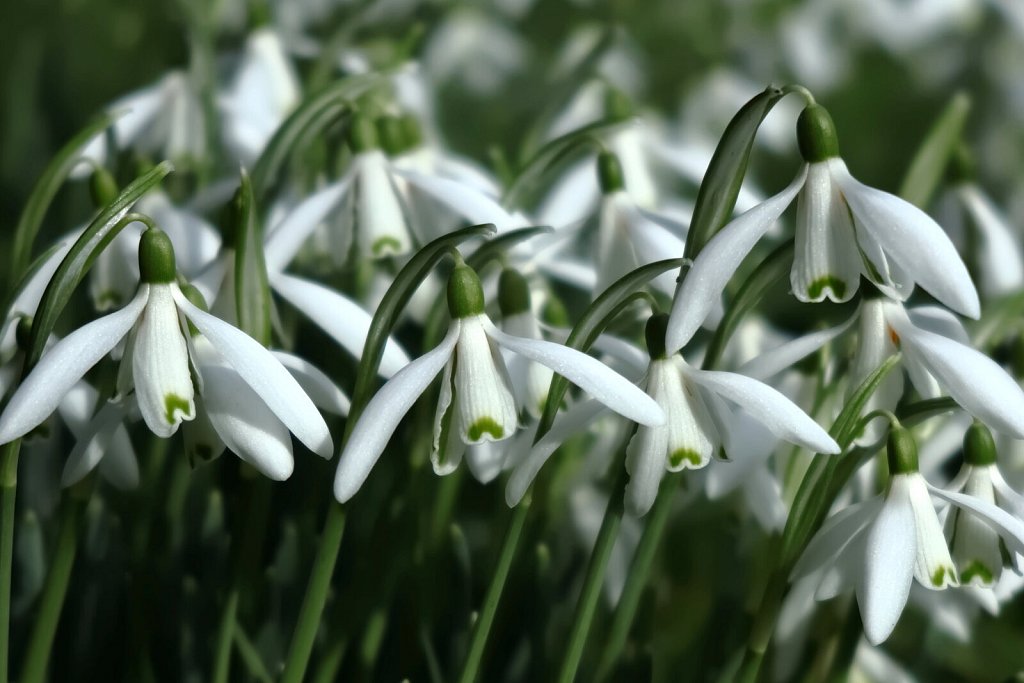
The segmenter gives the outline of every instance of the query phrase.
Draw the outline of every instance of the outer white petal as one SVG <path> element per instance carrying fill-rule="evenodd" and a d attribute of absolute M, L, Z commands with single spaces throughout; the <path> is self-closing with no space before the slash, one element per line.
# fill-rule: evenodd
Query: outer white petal
<path fill-rule="evenodd" d="M 915 576 L 920 584 L 930 589 L 937 590 L 959 585 L 956 570 L 924 479 L 919 473 L 905 475 L 897 475 L 894 479 L 905 479 L 914 516 L 917 536 L 917 558 L 915 564 Z"/>
<path fill-rule="evenodd" d="M 768 428 L 776 436 L 819 453 L 840 453 L 839 445 L 815 422 L 807 414 L 778 391 L 756 380 L 738 374 L 718 371 L 705 371 L 689 368 L 686 373 L 697 383 L 737 405 Z"/>
<path fill-rule="evenodd" d="M 627 235 L 633 247 L 639 265 L 643 265 L 667 258 L 683 257 L 685 242 L 667 229 L 649 213 L 640 211 L 636 205 L 631 203 L 625 210 Z M 654 278 L 653 284 L 670 296 L 674 294 L 676 283 L 676 273 L 668 272 Z M 667 220 L 660 217 L 655 217 L 661 220 Z"/>
<path fill-rule="evenodd" d="M 486 326 L 487 333 L 501 346 L 546 366 L 570 381 L 616 412 L 635 422 L 649 426 L 658 426 L 665 423 L 665 415 L 656 402 L 635 385 L 610 369 L 598 360 L 576 350 L 547 341 L 521 338 L 505 334 L 488 322 Z"/>
<path fill-rule="evenodd" d="M 128 434 L 123 424 L 117 424 L 114 428 L 106 454 L 100 462 L 99 471 L 104 478 L 117 488 L 123 490 L 132 490 L 138 487 L 140 479 L 140 472 L 137 458 Z"/>
<path fill-rule="evenodd" d="M 34 316 L 42 296 L 53 275 L 76 241 L 76 234 L 64 237 L 61 244 L 34 272 L 27 282 L 23 282 L 6 312 L 6 318 L 0 330 L 0 360 L 6 360 L 7 354 L 13 352 L 16 344 L 15 333 L 21 315 Z"/>
<path fill-rule="evenodd" d="M 842 172 L 834 170 L 834 178 L 846 196 L 858 226 L 864 230 L 866 236 L 881 246 L 887 256 L 910 275 L 914 281 L 947 306 L 971 318 L 979 318 L 980 304 L 976 290 L 965 265 L 943 229 L 922 210 L 896 196 L 864 185 L 853 178 L 843 165 Z"/>
<path fill-rule="evenodd" d="M 490 483 L 501 473 L 506 454 L 506 448 L 511 442 L 508 440 L 499 442 L 486 442 L 466 447 L 465 459 L 472 474 L 477 481 L 483 484 Z"/>
<path fill-rule="evenodd" d="M 325 331 L 333 339 L 357 358 L 361 358 L 372 317 L 359 304 L 332 290 L 316 283 L 290 275 L 279 273 L 271 275 L 270 283 L 273 290 Z M 384 351 L 379 370 L 382 377 L 390 377 L 410 362 L 409 358 L 397 343 L 389 339 Z"/>
<path fill-rule="evenodd" d="M 665 426 L 657 427 L 648 427 L 639 425 L 626 450 L 626 468 L 629 474 L 629 479 L 625 491 L 625 503 L 630 513 L 637 517 L 645 515 L 653 504 L 662 478 L 665 472 L 665 461 L 668 444 L 668 430 Z"/>
<path fill-rule="evenodd" d="M 125 415 L 124 407 L 120 404 L 107 402 L 76 437 L 77 441 L 65 464 L 61 478 L 61 486 L 65 488 L 79 482 L 92 471 L 113 448 L 127 449 L 131 454 L 131 458 L 134 463 L 134 454 L 129 440 L 126 447 L 124 441 L 128 437 L 121 423 Z M 131 488 L 131 486 L 121 486 L 121 488 Z"/>
<path fill-rule="evenodd" d="M 551 430 L 535 444 L 527 457 L 517 464 L 507 484 L 505 496 L 507 504 L 512 507 L 518 504 L 526 493 L 540 469 L 563 442 L 574 435 L 582 433 L 607 408 L 596 400 L 586 400 L 575 404 L 567 411 L 557 418 Z"/>
<path fill-rule="evenodd" d="M 906 310 L 907 316 L 914 326 L 949 338 L 962 344 L 969 345 L 970 341 L 969 335 L 960 320 L 952 313 L 945 309 L 938 306 L 919 306 Z"/>
<path fill-rule="evenodd" d="M 206 338 L 199 336 L 194 339 L 195 359 L 198 371 L 203 376 L 203 402 L 212 425 L 228 449 L 253 466 L 266 476 L 276 481 L 283 481 L 291 475 L 294 465 L 290 436 L 287 429 L 256 393 L 227 362 Z"/>
<path fill-rule="evenodd" d="M 853 392 L 873 372 L 897 350 L 894 341 L 894 336 L 890 327 L 887 314 L 890 310 L 890 304 L 880 299 L 869 299 L 863 303 L 859 311 L 858 338 L 853 364 L 849 392 Z M 865 413 L 880 409 L 894 410 L 904 390 L 904 381 L 902 372 L 891 371 L 868 400 L 865 409 Z M 870 422 L 857 440 L 858 446 L 874 443 L 883 437 L 884 426 L 877 420 Z"/>
<path fill-rule="evenodd" d="M 452 210 L 471 224 L 494 223 L 499 233 L 519 226 L 521 222 L 505 210 L 498 201 L 477 189 L 455 180 L 423 174 L 413 171 L 399 171 L 399 175 L 412 185 Z"/>
<path fill-rule="evenodd" d="M 452 354 L 459 336 L 460 325 L 455 321 L 440 344 L 402 369 L 377 392 L 367 406 L 354 428 L 341 454 L 334 485 L 334 495 L 342 504 L 355 495 L 386 446 L 398 424 L 416 400 L 426 389 L 448 361 Z"/>
<path fill-rule="evenodd" d="M 828 518 L 805 548 L 790 575 L 791 580 L 799 579 L 819 570 L 830 562 L 850 543 L 854 536 L 870 524 L 879 512 L 883 501 L 879 496 L 847 507 Z"/>
<path fill-rule="evenodd" d="M 351 181 L 351 175 L 347 175 L 340 181 L 330 185 L 305 198 L 291 209 L 283 220 L 270 231 L 265 243 L 265 255 L 267 270 L 272 273 L 281 271 L 289 264 L 312 233 L 337 206 L 349 188 Z"/>
<path fill-rule="evenodd" d="M 907 601 L 912 583 L 918 541 L 906 478 L 900 475 L 893 477 L 885 502 L 867 533 L 864 574 L 856 587 L 866 638 L 875 646 L 885 641 L 895 627 Z"/>
<path fill-rule="evenodd" d="M 274 357 L 287 369 L 318 408 L 337 415 L 347 415 L 350 407 L 350 400 L 334 382 L 323 372 L 307 361 L 295 355 L 279 350 L 271 350 Z"/>
<path fill-rule="evenodd" d="M 935 487 L 929 486 L 928 488 L 932 495 L 945 500 L 969 512 L 977 515 L 990 526 L 997 531 L 1011 552 L 1024 555 L 1024 522 L 994 505 L 965 494 L 948 491 Z"/>
<path fill-rule="evenodd" d="M 175 301 L 187 317 L 234 369 L 246 384 L 254 390 L 277 417 L 308 448 L 324 457 L 329 457 L 334 447 L 326 424 L 313 403 L 300 386 L 268 350 L 243 332 L 192 305 L 175 286 L 174 291 Z"/>
<path fill-rule="evenodd" d="M 399 194 L 390 177 L 387 160 L 381 150 L 371 150 L 359 154 L 354 162 L 358 167 L 355 178 L 354 196 L 356 201 L 357 243 L 364 258 L 376 258 L 407 253 L 412 247 L 412 242 Z"/>
<path fill-rule="evenodd" d="M 172 291 L 177 289 L 177 285 L 162 283 L 149 285 L 150 292 L 148 300 L 135 328 L 134 344 L 130 358 L 123 358 L 122 363 L 130 362 L 137 400 L 144 420 L 153 433 L 164 438 L 171 436 L 182 421 L 193 419 L 195 415 L 194 392 L 190 370 L 188 349 Z"/>
<path fill-rule="evenodd" d="M 629 223 L 633 216 L 629 211 L 632 202 L 624 190 L 602 197 L 598 215 L 598 229 L 595 260 L 597 273 L 597 282 L 593 294 L 596 297 L 616 281 L 640 265 L 636 250 L 631 239 Z M 671 274 L 667 274 L 670 280 L 674 279 Z"/>
<path fill-rule="evenodd" d="M 674 299 L 667 332 L 667 350 L 671 355 L 685 346 L 707 317 L 725 289 L 726 285 L 741 263 L 757 242 L 771 227 L 789 205 L 805 182 L 807 172 L 806 164 L 794 181 L 781 192 L 733 220 L 709 241 L 687 273 Z"/>
<path fill-rule="evenodd" d="M 128 332 L 145 307 L 150 288 L 144 284 L 130 303 L 122 309 L 90 323 L 73 332 L 53 346 L 19 386 L 0 416 L 0 443 L 5 443 L 22 436 L 41 423 L 54 411 L 68 390 L 78 382 L 84 374 L 114 347 Z"/>
<path fill-rule="evenodd" d="M 808 334 L 769 350 L 748 361 L 739 367 L 737 373 L 762 381 L 766 381 L 818 350 L 847 330 L 858 319 L 856 314 L 846 322 L 838 326 Z"/>
<path fill-rule="evenodd" d="M 999 365 L 979 351 L 937 334 L 916 328 L 897 319 L 893 319 L 892 323 L 908 352 L 916 353 L 925 366 L 955 401 L 992 428 L 1017 438 L 1024 438 L 1024 391 Z"/>
<path fill-rule="evenodd" d="M 981 288 L 989 296 L 996 296 L 1019 291 L 1024 284 L 1024 258 L 1021 253 L 1020 238 L 1017 233 L 978 187 L 972 184 L 963 184 L 958 189 L 958 193 L 979 232 L 979 259 Z"/>

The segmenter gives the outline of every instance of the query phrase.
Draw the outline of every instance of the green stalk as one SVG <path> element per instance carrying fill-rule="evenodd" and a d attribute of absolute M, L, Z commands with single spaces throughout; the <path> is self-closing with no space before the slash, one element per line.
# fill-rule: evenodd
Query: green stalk
<path fill-rule="evenodd" d="M 648 514 L 647 521 L 628 573 L 625 585 L 614 613 L 607 641 L 602 651 L 595 678 L 596 683 L 607 681 L 613 673 L 614 668 L 625 645 L 661 540 L 668 519 L 676 489 L 681 481 L 682 477 L 664 477 L 652 509 Z"/>
<path fill-rule="evenodd" d="M 483 653 L 494 619 L 530 505 L 529 496 L 513 509 L 512 515 L 499 557 L 498 563 L 487 592 L 483 606 L 475 623 L 471 639 L 469 650 L 463 670 L 459 678 L 459 683 L 473 683 L 477 677 Z"/>
<path fill-rule="evenodd" d="M 88 499 L 80 494 L 72 492 L 62 496 L 59 523 L 59 533 L 55 552 L 37 611 L 37 616 L 22 666 L 21 683 L 42 683 L 45 679 L 47 667 L 76 555 L 81 515 Z"/>
<path fill-rule="evenodd" d="M 13 549 L 18 458 L 20 449 L 20 438 L 3 446 L 0 452 L 0 683 L 8 683 L 9 659 L 9 642 L 11 607 L 11 584 L 13 560 Z"/>
<path fill-rule="evenodd" d="M 309 659 L 334 570 L 344 531 L 346 517 L 344 506 L 331 499 L 313 568 L 300 611 L 298 622 L 281 679 L 281 683 L 300 683 L 304 678 Z"/>
<path fill-rule="evenodd" d="M 236 628 L 236 621 L 239 597 L 238 583 L 236 582 L 229 592 L 225 605 L 219 630 L 217 650 L 215 655 L 213 676 L 211 680 L 215 683 L 227 683 L 229 677 L 232 645 Z"/>
<path fill-rule="evenodd" d="M 613 549 L 623 515 L 623 497 L 627 480 L 626 467 L 619 467 L 619 472 L 594 546 L 574 617 L 565 657 L 557 681 L 561 683 L 571 683 L 575 678 L 598 603 L 607 565 Z"/>

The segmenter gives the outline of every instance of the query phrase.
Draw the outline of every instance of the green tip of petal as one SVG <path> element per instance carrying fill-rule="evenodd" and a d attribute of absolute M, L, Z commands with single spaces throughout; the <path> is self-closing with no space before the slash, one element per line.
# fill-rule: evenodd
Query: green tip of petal
<path fill-rule="evenodd" d="M 700 454 L 693 450 L 686 448 L 674 450 L 669 456 L 669 462 L 673 468 L 678 468 L 687 462 L 695 467 L 699 467 L 701 463 L 701 459 Z"/>
<path fill-rule="evenodd" d="M 143 234 L 140 242 L 138 258 L 139 256 L 140 277 L 142 282 L 151 284 L 173 282 L 176 277 L 176 267 L 174 249 L 170 239 L 161 229 L 149 228 Z"/>
<path fill-rule="evenodd" d="M 455 267 L 449 277 L 447 288 L 447 298 L 450 315 L 454 318 L 464 318 L 484 314 L 485 301 L 481 283 L 479 277 L 473 268 L 464 264 Z"/>
<path fill-rule="evenodd" d="M 389 236 L 379 238 L 372 243 L 371 250 L 373 256 L 378 258 L 401 253 L 402 249 L 402 245 L 399 239 Z"/>
<path fill-rule="evenodd" d="M 514 269 L 506 268 L 501 273 L 498 286 L 498 297 L 499 305 L 503 318 L 530 311 L 531 297 L 528 282 L 524 276 Z"/>
<path fill-rule="evenodd" d="M 995 464 L 997 456 L 996 446 L 990 430 L 984 424 L 976 421 L 970 426 L 965 434 L 963 445 L 965 462 L 971 465 L 985 466 Z"/>
<path fill-rule="evenodd" d="M 167 423 L 172 425 L 178 423 L 177 416 L 180 412 L 183 418 L 192 418 L 192 406 L 190 401 L 175 394 L 168 394 L 164 396 L 165 406 L 165 419 Z"/>
<path fill-rule="evenodd" d="M 504 429 L 492 418 L 486 416 L 475 421 L 467 430 L 467 436 L 471 442 L 476 442 L 483 438 L 484 434 L 490 434 L 494 440 L 501 440 L 504 436 Z"/>
<path fill-rule="evenodd" d="M 994 572 L 985 564 L 979 560 L 973 560 L 961 573 L 961 582 L 967 584 L 977 577 L 983 585 L 991 585 L 994 581 Z M 935 585 L 942 585 L 938 583 Z"/>
<path fill-rule="evenodd" d="M 904 427 L 897 424 L 892 427 L 889 434 L 887 448 L 889 470 L 892 475 L 914 473 L 918 471 L 918 458 L 916 442 L 910 431 Z"/>
<path fill-rule="evenodd" d="M 810 163 L 820 162 L 839 156 L 838 142 L 834 124 L 828 111 L 817 103 L 806 107 L 800 115 L 797 122 L 797 134 L 799 149 L 804 160 Z"/>
<path fill-rule="evenodd" d="M 837 299 L 844 299 L 847 289 L 846 283 L 835 276 L 827 275 L 813 281 L 808 288 L 808 297 L 813 300 L 818 300 L 822 298 L 826 290 L 830 290 Z"/>

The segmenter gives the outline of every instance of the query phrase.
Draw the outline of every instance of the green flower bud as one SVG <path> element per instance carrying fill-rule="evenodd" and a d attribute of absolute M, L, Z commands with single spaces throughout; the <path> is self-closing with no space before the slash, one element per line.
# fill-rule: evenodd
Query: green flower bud
<path fill-rule="evenodd" d="M 372 120 L 366 115 L 359 113 L 355 113 L 351 118 L 347 132 L 349 146 L 355 154 L 379 148 L 379 143 L 377 129 Z"/>
<path fill-rule="evenodd" d="M 150 284 L 174 282 L 176 276 L 176 266 L 173 246 L 170 239 L 163 231 L 156 228 L 148 228 L 142 235 L 139 247 L 139 263 L 141 282 Z"/>
<path fill-rule="evenodd" d="M 608 195 L 620 190 L 624 189 L 624 179 L 622 167 L 616 155 L 612 152 L 602 151 L 598 158 L 598 175 L 600 187 L 603 194 Z"/>
<path fill-rule="evenodd" d="M 32 317 L 20 316 L 15 329 L 15 338 L 18 349 L 24 352 L 28 351 L 30 347 L 30 343 L 33 321 Z"/>
<path fill-rule="evenodd" d="M 623 121 L 631 117 L 634 113 L 633 105 L 630 99 L 624 92 L 617 88 L 609 86 L 605 91 L 604 106 L 606 116 L 616 120 Z"/>
<path fill-rule="evenodd" d="M 464 318 L 484 314 L 485 301 L 481 283 L 477 273 L 469 266 L 463 264 L 455 267 L 449 278 L 447 288 L 447 299 L 450 315 L 454 318 Z"/>
<path fill-rule="evenodd" d="M 541 314 L 541 319 L 548 324 L 558 327 L 569 327 L 571 323 L 568 312 L 561 300 L 553 295 L 548 297 L 544 304 Z"/>
<path fill-rule="evenodd" d="M 814 104 L 806 107 L 800 115 L 797 122 L 797 136 L 800 152 L 805 161 L 812 163 L 819 162 L 839 156 L 838 142 L 834 124 L 827 110 L 820 105 Z"/>
<path fill-rule="evenodd" d="M 102 208 L 107 206 L 115 200 L 119 194 L 118 185 L 112 174 L 106 169 L 98 165 L 91 174 L 89 186 L 90 193 L 93 204 L 96 208 Z"/>
<path fill-rule="evenodd" d="M 205 312 L 209 312 L 209 308 L 205 298 L 199 290 L 190 283 L 185 283 L 180 288 L 186 299 L 196 307 Z M 189 334 L 193 337 L 198 336 L 199 330 L 193 324 L 191 320 L 187 320 Z"/>
<path fill-rule="evenodd" d="M 982 466 L 995 464 L 997 453 L 994 439 L 989 428 L 980 422 L 976 421 L 967 429 L 963 443 L 965 463 L 972 465 L 978 465 Z"/>
<path fill-rule="evenodd" d="M 652 360 L 662 360 L 667 358 L 666 348 L 665 344 L 667 331 L 668 315 L 663 313 L 656 313 L 648 319 L 645 330 L 645 336 L 649 355 Z"/>
<path fill-rule="evenodd" d="M 897 424 L 891 427 L 888 438 L 887 446 L 888 466 L 891 475 L 916 473 L 919 468 L 916 442 L 910 431 L 901 425 Z"/>
<path fill-rule="evenodd" d="M 516 270 L 506 268 L 501 273 L 498 286 L 498 297 L 500 310 L 503 318 L 530 311 L 531 298 L 529 285 L 525 277 Z"/>
<path fill-rule="evenodd" d="M 405 132 L 402 120 L 398 117 L 393 115 L 386 115 L 376 119 L 376 130 L 381 146 L 387 154 L 393 156 L 402 153 L 408 149 Z"/>
<path fill-rule="evenodd" d="M 403 138 L 408 149 L 414 149 L 420 146 L 423 142 L 423 132 L 419 121 L 413 114 L 406 114 L 401 117 L 401 121 L 403 132 Z"/>

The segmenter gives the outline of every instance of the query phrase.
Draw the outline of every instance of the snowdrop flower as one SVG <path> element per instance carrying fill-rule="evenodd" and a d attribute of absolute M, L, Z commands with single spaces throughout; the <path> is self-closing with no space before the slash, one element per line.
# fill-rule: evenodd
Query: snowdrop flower
<path fill-rule="evenodd" d="M 668 355 L 663 342 L 668 316 L 656 314 L 647 322 L 646 337 L 651 360 L 646 377 L 646 391 L 665 412 L 667 419 L 663 425 L 639 426 L 626 451 L 626 466 L 631 478 L 626 489 L 626 505 L 637 516 L 645 514 L 653 503 L 664 472 L 704 468 L 714 454 L 721 456 L 733 451 L 733 428 L 737 420 L 726 400 L 737 405 L 777 437 L 819 453 L 839 453 L 839 447 L 829 435 L 797 406 L 776 390 L 756 380 L 735 373 L 699 370 L 688 365 L 681 357 Z"/>
<path fill-rule="evenodd" d="M 951 491 L 960 492 L 1005 510 L 1019 519 L 1024 518 L 1024 498 L 1010 488 L 1002 476 L 996 463 L 996 448 L 991 432 L 982 424 L 975 421 L 964 436 L 964 463 L 958 475 L 946 488 Z M 1003 557 L 998 534 L 990 527 L 980 522 L 977 517 L 964 513 L 960 508 L 952 507 L 946 522 L 946 535 L 963 584 L 990 587 L 1000 580 L 1003 564 Z"/>
<path fill-rule="evenodd" d="M 358 491 L 405 413 L 443 369 L 441 391 L 435 415 L 431 460 L 437 474 L 447 474 L 455 470 L 467 445 L 511 438 L 518 426 L 518 412 L 506 367 L 498 348 L 502 348 L 549 367 L 577 385 L 605 405 L 639 423 L 654 425 L 663 423 L 665 416 L 657 404 L 629 382 L 594 358 L 555 343 L 512 336 L 497 329 L 484 311 L 484 294 L 477 274 L 466 265 L 457 265 L 449 279 L 447 297 L 452 320 L 447 334 L 439 345 L 402 369 L 373 398 L 353 430 L 341 456 L 334 486 L 335 498 L 344 503 Z"/>
<path fill-rule="evenodd" d="M 819 583 L 816 597 L 822 600 L 834 596 L 846 586 L 854 584 L 867 639 L 876 645 L 886 640 L 894 628 L 908 599 L 913 578 L 926 588 L 937 590 L 959 585 L 958 574 L 945 540 L 931 496 L 936 496 L 973 515 L 996 532 L 1012 552 L 1024 551 L 1024 523 L 992 504 L 969 496 L 930 487 L 918 470 L 916 445 L 909 431 L 895 424 L 889 434 L 888 453 L 890 477 L 886 490 L 882 495 L 849 507 L 828 519 L 808 545 L 793 571 L 793 579 L 815 574 Z"/>
<path fill-rule="evenodd" d="M 499 306 L 502 314 L 500 329 L 509 335 L 526 339 L 541 340 L 542 336 L 539 323 L 532 310 L 529 285 L 525 277 L 516 270 L 505 268 L 500 275 L 498 289 Z M 553 372 L 551 368 L 516 353 L 506 352 L 504 355 L 518 405 L 534 418 L 539 418 L 545 406 Z"/>
<path fill-rule="evenodd" d="M 270 28 L 264 27 L 253 32 L 247 38 L 241 62 L 231 85 L 218 102 L 224 114 L 225 137 L 244 163 L 250 163 L 257 158 L 275 131 L 301 99 L 301 91 L 298 76 L 286 53 L 280 37 Z"/>
<path fill-rule="evenodd" d="M 1024 393 L 1019 386 L 996 362 L 969 346 L 966 333 L 954 316 L 937 307 L 923 307 L 907 310 L 898 302 L 879 297 L 866 300 L 860 308 L 859 339 L 851 377 L 851 386 L 856 387 L 890 355 L 898 350 L 902 352 L 902 363 L 915 387 L 924 398 L 935 398 L 944 390 L 968 412 L 997 431 L 1024 439 Z M 871 409 L 893 409 L 903 393 L 903 377 L 898 373 L 891 373 L 883 382 L 869 403 Z M 865 439 L 872 440 L 873 430 L 865 431 Z"/>
<path fill-rule="evenodd" d="M 861 274 L 893 298 L 905 300 L 918 283 L 942 303 L 960 313 L 977 319 L 980 313 L 979 297 L 962 260 L 945 232 L 924 211 L 893 195 L 861 184 L 852 177 L 840 157 L 833 124 L 826 109 L 810 104 L 799 117 L 797 127 L 801 153 L 806 162 L 798 175 L 785 190 L 730 222 L 704 248 L 687 274 L 674 301 L 667 345 L 673 352 L 683 347 L 698 329 L 739 264 L 799 194 L 796 229 L 795 257 L 790 280 L 794 295 L 803 302 L 848 301 L 857 290 Z"/>
<path fill-rule="evenodd" d="M 175 282 L 176 272 L 173 247 L 164 232 L 151 227 L 142 237 L 139 250 L 141 283 L 135 296 L 125 307 L 80 328 L 54 345 L 18 388 L 0 418 L 0 444 L 20 437 L 44 420 L 55 409 L 66 392 L 123 339 L 128 339 L 118 373 L 118 390 L 125 396 L 132 388 L 144 421 L 153 433 L 166 439 L 184 422 L 196 417 L 196 387 L 211 411 L 220 410 L 232 433 L 224 440 L 244 456 L 266 450 L 271 458 L 279 454 L 280 437 L 273 429 L 279 421 L 311 450 L 328 458 L 332 450 L 331 436 L 316 407 L 285 368 L 260 344 L 237 329 L 208 314 L 189 301 Z M 290 474 L 290 464 L 279 460 L 256 464 L 270 476 L 282 479 Z M 214 381 L 204 382 L 202 369 L 220 363 L 225 371 Z M 184 328 L 183 319 L 209 342 L 196 344 Z M 194 385 L 190 365 L 199 371 Z"/>

